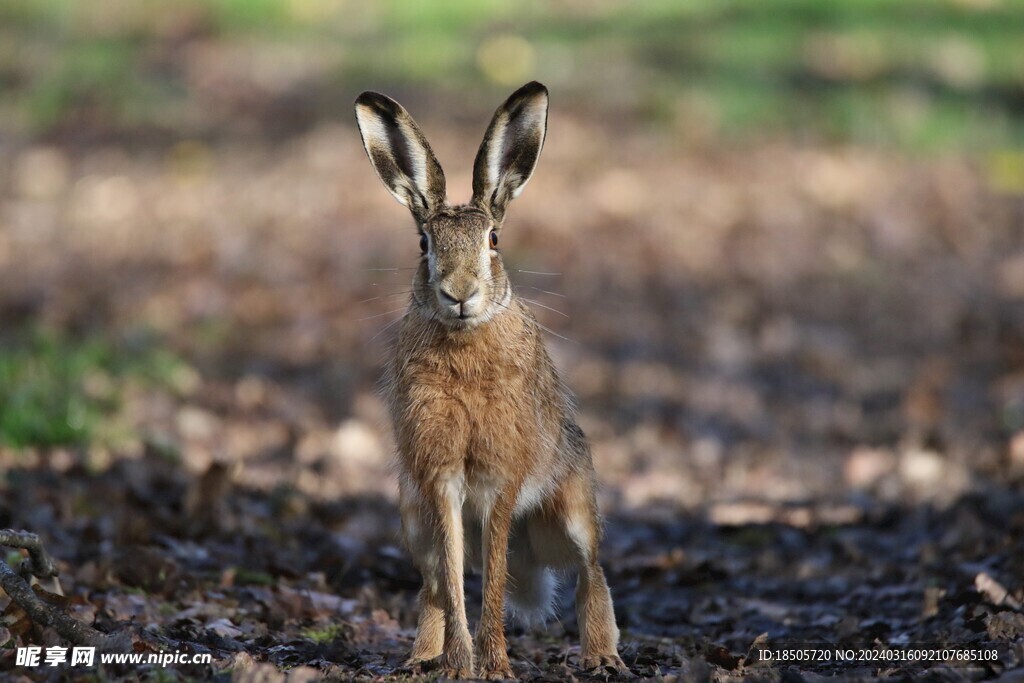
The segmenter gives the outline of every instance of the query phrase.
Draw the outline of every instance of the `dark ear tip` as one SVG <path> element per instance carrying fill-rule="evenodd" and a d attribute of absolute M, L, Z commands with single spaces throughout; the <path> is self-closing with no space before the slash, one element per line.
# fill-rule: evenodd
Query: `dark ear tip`
<path fill-rule="evenodd" d="M 518 96 L 534 96 L 543 94 L 544 96 L 548 96 L 548 89 L 541 83 L 537 81 L 531 81 L 520 88 L 515 94 Z"/>
<path fill-rule="evenodd" d="M 358 106 L 361 105 L 366 106 L 370 105 L 373 101 L 383 96 L 373 91 L 364 91 L 356 98 L 354 104 Z"/>
<path fill-rule="evenodd" d="M 387 112 L 394 115 L 400 110 L 399 105 L 394 100 L 387 96 L 373 91 L 365 91 L 356 98 L 354 105 L 357 107 L 368 107 L 380 111 Z"/>

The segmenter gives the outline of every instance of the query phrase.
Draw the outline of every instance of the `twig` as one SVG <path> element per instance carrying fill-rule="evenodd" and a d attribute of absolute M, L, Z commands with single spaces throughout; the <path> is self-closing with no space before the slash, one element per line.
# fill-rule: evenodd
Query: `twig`
<path fill-rule="evenodd" d="M 52 578 L 58 576 L 58 571 L 54 563 L 45 551 L 39 538 L 36 534 L 5 529 L 0 531 L 0 546 L 19 548 L 27 550 L 29 554 L 29 559 L 23 562 L 19 568 L 19 572 L 24 580 L 28 580 L 30 574 L 41 579 Z"/>
<path fill-rule="evenodd" d="M 0 529 L 0 546 L 26 549 L 30 558 L 22 563 L 22 576 L 0 558 L 0 586 L 15 603 L 28 615 L 32 622 L 43 627 L 52 627 L 62 638 L 75 645 L 96 647 L 102 651 L 127 650 L 131 647 L 130 637 L 126 634 L 117 633 L 108 635 L 98 631 L 39 599 L 29 584 L 28 574 L 41 578 L 51 578 L 57 576 L 58 572 L 53 562 L 45 551 L 37 534 Z"/>

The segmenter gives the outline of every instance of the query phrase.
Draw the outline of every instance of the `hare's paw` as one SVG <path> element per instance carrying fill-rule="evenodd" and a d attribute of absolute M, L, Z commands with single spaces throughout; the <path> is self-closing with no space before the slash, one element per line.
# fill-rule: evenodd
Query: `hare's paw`
<path fill-rule="evenodd" d="M 459 680 L 473 678 L 473 657 L 470 649 L 467 644 L 448 649 L 442 656 L 440 660 L 441 671 L 443 676 L 447 678 Z"/>
<path fill-rule="evenodd" d="M 445 679 L 456 680 L 470 680 L 474 679 L 472 667 L 470 666 L 455 664 L 450 665 L 442 664 L 440 671 L 442 675 Z"/>
<path fill-rule="evenodd" d="M 514 678 L 510 665 L 503 638 L 499 640 L 499 644 L 478 636 L 476 654 L 478 678 L 485 680 L 504 680 Z"/>
<path fill-rule="evenodd" d="M 477 632 L 475 650 L 477 666 L 477 673 L 479 678 L 485 680 L 504 680 L 514 678 L 509 662 L 504 635 L 501 630 L 482 628 Z"/>
<path fill-rule="evenodd" d="M 478 679 L 490 681 L 495 681 L 514 680 L 515 678 L 510 668 L 502 670 L 486 671 L 481 671 Z"/>
<path fill-rule="evenodd" d="M 478 667 L 478 678 L 489 681 L 514 679 L 515 677 L 511 669 L 507 656 L 499 658 L 495 658 L 494 661 L 481 661 Z"/>
<path fill-rule="evenodd" d="M 613 669 L 618 673 L 626 673 L 628 669 L 621 658 L 615 653 L 610 655 L 589 655 L 581 657 L 580 662 L 580 668 L 586 671 L 590 671 L 603 668 L 608 668 Z"/>

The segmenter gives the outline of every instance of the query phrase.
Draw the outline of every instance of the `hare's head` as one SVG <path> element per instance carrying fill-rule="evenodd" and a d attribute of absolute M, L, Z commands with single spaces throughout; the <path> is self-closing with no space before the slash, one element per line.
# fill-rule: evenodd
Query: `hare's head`
<path fill-rule="evenodd" d="M 473 174 L 473 197 L 469 204 L 456 206 L 447 204 L 444 174 L 423 134 L 406 110 L 395 101 L 379 93 L 365 92 L 356 99 L 356 115 L 364 146 L 376 173 L 394 197 L 410 209 L 418 228 L 422 256 L 414 283 L 413 299 L 419 311 L 454 328 L 471 327 L 485 322 L 509 303 L 511 288 L 497 246 L 507 204 L 522 191 L 535 169 L 545 138 L 548 99 L 546 87 L 533 81 L 512 94 L 495 113 L 475 159 Z"/>

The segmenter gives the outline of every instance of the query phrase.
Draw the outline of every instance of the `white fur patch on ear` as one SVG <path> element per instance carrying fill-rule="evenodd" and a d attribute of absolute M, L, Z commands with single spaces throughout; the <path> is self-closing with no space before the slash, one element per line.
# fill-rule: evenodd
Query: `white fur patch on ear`
<path fill-rule="evenodd" d="M 395 198 L 410 209 L 420 223 L 445 203 L 445 185 L 443 173 L 427 142 L 411 117 L 397 102 L 377 93 L 367 92 L 360 95 L 355 104 L 355 113 L 365 150 L 378 176 Z"/>
<path fill-rule="evenodd" d="M 487 152 L 487 186 L 495 189 L 499 186 L 501 171 L 501 162 L 504 155 L 505 144 L 507 144 L 505 137 L 508 117 L 507 112 L 503 112 L 495 119 L 489 146 Z"/>
<path fill-rule="evenodd" d="M 377 112 L 372 107 L 359 104 L 356 108 L 356 115 L 365 149 L 382 181 L 398 201 L 404 205 L 410 206 L 410 201 L 413 196 L 415 181 L 425 185 L 426 175 L 423 153 L 417 154 L 412 149 L 409 157 L 415 171 L 411 180 L 400 173 L 391 138 L 391 127 L 397 125 L 405 137 L 410 137 L 400 121 L 388 122 Z"/>
<path fill-rule="evenodd" d="M 378 150 L 386 150 L 388 135 L 387 126 L 382 118 L 369 106 L 357 104 L 355 109 L 357 121 L 365 150 L 375 167 L 374 152 Z M 406 203 L 403 198 L 396 197 L 402 204 Z M 389 190 L 393 190 L 389 183 Z M 382 175 L 381 180 L 385 180 Z"/>
<path fill-rule="evenodd" d="M 547 113 L 547 98 L 535 99 L 524 104 L 517 114 L 514 130 L 510 130 L 509 121 L 510 115 L 508 111 L 502 111 L 495 119 L 487 152 L 488 185 L 497 189 L 500 194 L 505 186 L 511 187 L 510 198 L 518 197 L 530 179 L 539 159 L 539 149 L 531 167 L 527 168 L 517 168 L 515 145 L 521 145 L 524 141 L 519 137 L 525 134 L 538 134 L 542 146 Z"/>
<path fill-rule="evenodd" d="M 411 144 L 408 149 L 414 187 L 421 188 L 426 188 L 428 183 L 427 168 L 427 159 L 426 150 L 419 145 Z M 399 119 L 398 124 L 406 140 L 413 141 L 417 139 L 417 132 L 405 121 Z"/>
<path fill-rule="evenodd" d="M 546 134 L 547 106 L 547 96 L 532 101 L 526 105 L 520 115 L 522 127 L 527 130 L 539 131 L 540 141 L 538 145 L 542 147 L 544 138 Z M 538 149 L 532 165 L 528 170 L 524 170 L 512 186 L 511 197 L 515 198 L 519 196 L 532 176 L 539 158 L 540 149 Z"/>

